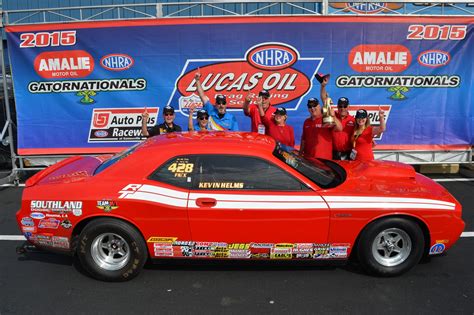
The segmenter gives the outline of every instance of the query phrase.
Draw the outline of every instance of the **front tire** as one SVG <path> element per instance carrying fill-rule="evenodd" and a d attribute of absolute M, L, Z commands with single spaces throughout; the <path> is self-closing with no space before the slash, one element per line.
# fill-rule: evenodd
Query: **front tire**
<path fill-rule="evenodd" d="M 77 253 L 80 263 L 91 276 L 99 280 L 116 282 L 129 280 L 137 276 L 145 264 L 147 257 L 147 247 L 140 233 L 134 227 L 127 223 L 119 220 L 106 218 L 108 219 L 98 219 L 91 222 L 83 229 L 79 237 L 79 244 Z"/>
<path fill-rule="evenodd" d="M 380 220 L 370 223 L 362 232 L 358 243 L 357 252 L 360 263 L 364 270 L 371 274 L 388 277 L 399 275 L 413 268 L 422 259 L 424 248 L 424 235 L 419 225 L 415 222 L 407 219 L 399 218 L 389 218 Z"/>

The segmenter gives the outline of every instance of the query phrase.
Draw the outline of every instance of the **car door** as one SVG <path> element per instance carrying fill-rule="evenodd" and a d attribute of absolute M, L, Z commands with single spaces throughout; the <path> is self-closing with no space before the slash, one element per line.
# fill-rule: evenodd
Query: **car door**
<path fill-rule="evenodd" d="M 227 155 L 198 155 L 195 161 L 196 167 L 193 177 L 188 206 L 189 221 L 193 240 L 197 242 L 221 242 L 229 244 L 242 244 L 236 246 L 245 246 L 250 243 L 288 244 L 292 244 L 327 243 L 329 224 L 329 211 L 326 204 L 319 194 L 306 186 L 282 168 L 271 162 L 255 156 Z"/>

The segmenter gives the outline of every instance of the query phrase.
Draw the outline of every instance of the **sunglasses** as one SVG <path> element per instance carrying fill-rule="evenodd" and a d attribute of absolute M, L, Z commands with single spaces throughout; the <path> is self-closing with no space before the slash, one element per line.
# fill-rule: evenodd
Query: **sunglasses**
<path fill-rule="evenodd" d="M 350 105 L 339 105 L 336 107 L 341 108 L 346 108 Z"/>
<path fill-rule="evenodd" d="M 307 107 L 310 108 L 314 108 L 320 105 L 318 104 L 308 104 Z"/>
<path fill-rule="evenodd" d="M 165 113 L 164 116 L 172 116 L 175 114 L 173 113 Z"/>
<path fill-rule="evenodd" d="M 204 116 L 206 117 L 198 117 L 199 120 L 208 120 L 209 118 L 209 116 Z"/>

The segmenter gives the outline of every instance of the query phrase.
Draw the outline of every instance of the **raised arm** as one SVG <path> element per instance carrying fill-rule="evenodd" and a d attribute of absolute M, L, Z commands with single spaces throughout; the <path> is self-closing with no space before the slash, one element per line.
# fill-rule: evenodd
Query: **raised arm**
<path fill-rule="evenodd" d="M 250 114 L 249 110 L 249 106 L 251 101 L 250 92 L 246 95 L 243 105 L 243 111 L 246 116 L 249 116 Z"/>
<path fill-rule="evenodd" d="M 334 131 L 342 131 L 343 129 L 342 124 L 338 118 L 336 116 L 334 111 L 332 107 L 330 105 L 330 114 L 334 119 L 335 122 Z"/>
<path fill-rule="evenodd" d="M 149 116 L 149 112 L 148 114 L 147 109 L 145 106 L 145 109 L 141 116 L 142 116 L 142 124 L 141 128 L 143 136 L 148 137 L 149 137 L 149 135 L 147 127 L 147 123 Z"/>
<path fill-rule="evenodd" d="M 325 104 L 326 100 L 327 100 L 328 96 L 326 89 L 326 85 L 327 85 L 329 80 L 329 76 L 326 76 L 321 84 L 320 91 L 320 95 L 322 103 L 323 104 Z"/>
<path fill-rule="evenodd" d="M 373 134 L 374 136 L 378 136 L 383 132 L 386 130 L 385 114 L 383 110 L 381 109 L 379 109 L 380 125 L 381 126 L 377 126 L 373 127 Z"/>
<path fill-rule="evenodd" d="M 197 90 L 199 96 L 204 105 L 205 104 L 209 101 L 209 99 L 205 94 L 200 81 L 201 75 L 201 74 L 199 71 L 195 73 L 195 78 Z"/>
<path fill-rule="evenodd" d="M 194 131 L 193 118 L 193 114 L 195 110 L 196 105 L 191 105 L 189 112 L 188 123 L 188 131 Z"/>

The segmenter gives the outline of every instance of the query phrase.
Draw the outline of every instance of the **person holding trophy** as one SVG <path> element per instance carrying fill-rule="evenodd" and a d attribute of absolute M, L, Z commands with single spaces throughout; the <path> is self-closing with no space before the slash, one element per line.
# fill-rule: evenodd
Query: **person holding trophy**
<path fill-rule="evenodd" d="M 379 109 L 380 126 L 376 126 L 372 127 L 366 110 L 360 108 L 356 113 L 355 119 L 356 123 L 351 139 L 353 148 L 351 152 L 351 160 L 357 160 L 361 161 L 374 160 L 373 147 L 373 137 L 379 135 L 386 130 L 385 115 L 383 110 Z"/>
<path fill-rule="evenodd" d="M 335 113 L 331 108 L 329 104 L 329 98 L 322 109 L 317 98 L 310 98 L 307 102 L 308 111 L 310 115 L 304 122 L 300 148 L 300 154 L 307 158 L 315 158 L 332 159 L 333 137 L 333 130 L 342 131 L 342 126 L 339 120 L 335 117 Z"/>
<path fill-rule="evenodd" d="M 333 154 L 332 158 L 335 160 L 349 160 L 352 147 L 352 139 L 351 137 L 353 133 L 355 125 L 355 120 L 353 116 L 349 114 L 349 99 L 345 97 L 339 97 L 337 104 L 337 108 L 336 117 L 341 123 L 342 127 L 341 131 L 334 130 L 333 137 Z M 321 84 L 321 90 L 320 90 L 322 102 L 325 103 L 329 97 L 329 96 L 326 90 L 326 86 L 329 81 L 330 75 L 328 74 L 323 76 L 318 74 L 317 73 L 316 77 Z"/>

